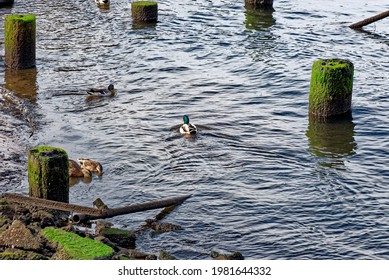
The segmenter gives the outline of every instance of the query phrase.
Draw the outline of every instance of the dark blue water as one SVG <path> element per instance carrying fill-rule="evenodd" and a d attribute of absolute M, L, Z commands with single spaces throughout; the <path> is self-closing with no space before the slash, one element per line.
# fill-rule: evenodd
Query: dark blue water
<path fill-rule="evenodd" d="M 240 251 L 246 259 L 389 259 L 389 102 L 388 79 L 389 22 L 386 18 L 359 31 L 347 28 L 350 24 L 389 9 L 388 1 L 321 1 L 274 1 L 275 12 L 254 14 L 245 10 L 243 1 L 159 1 L 159 23 L 145 26 L 134 24 L 131 19 L 130 2 L 125 0 L 112 1 L 110 10 L 100 10 L 93 1 L 44 1 L 36 2 L 16 2 L 12 8 L 0 8 L 1 17 L 13 13 L 35 13 L 37 17 L 37 71 L 8 74 L 1 63 L 3 87 L 11 91 L 0 96 L 1 143 L 0 190 L 28 194 L 26 163 L 28 149 L 42 144 L 65 148 L 70 158 L 87 157 L 99 160 L 106 171 L 101 178 L 96 177 L 88 184 L 80 182 L 71 188 L 70 202 L 90 206 L 99 196 L 110 208 L 191 193 L 192 197 L 165 217 L 164 221 L 181 225 L 185 230 L 152 236 L 146 232 L 138 237 L 137 246 L 139 250 L 157 254 L 164 249 L 180 259 L 209 259 L 211 249 L 223 252 Z M 343 121 L 323 124 L 308 121 L 307 113 L 309 85 L 312 63 L 321 58 L 342 58 L 351 60 L 355 66 L 352 115 Z M 108 219 L 118 228 L 137 229 L 149 218 L 155 217 L 160 211 L 155 210 Z M 114 98 L 88 99 L 84 91 L 93 86 L 105 86 L 113 82 L 118 92 Z M 183 138 L 176 131 L 185 113 L 200 129 L 196 138 Z M 2 57 L 5 49 L 1 42 L 0 47 Z"/>

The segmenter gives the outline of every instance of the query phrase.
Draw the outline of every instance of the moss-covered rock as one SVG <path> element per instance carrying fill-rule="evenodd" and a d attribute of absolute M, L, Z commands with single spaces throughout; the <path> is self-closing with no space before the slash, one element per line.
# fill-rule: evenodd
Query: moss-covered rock
<path fill-rule="evenodd" d="M 12 252 L 11 251 L 1 252 L 0 255 L 0 260 L 47 260 L 48 258 L 38 253 L 30 251 L 17 250 Z"/>
<path fill-rule="evenodd" d="M 58 249 L 57 253 L 54 258 L 56 258 L 60 255 L 60 259 L 88 260 L 99 259 L 109 259 L 114 254 L 114 250 L 110 247 L 102 243 L 93 240 L 89 238 L 83 238 L 76 234 L 71 232 L 67 232 L 60 229 L 51 228 L 47 228 L 41 231 L 42 236 L 46 238 L 49 241 L 57 243 Z"/>
<path fill-rule="evenodd" d="M 165 251 L 161 251 L 159 257 L 160 260 L 176 260 L 177 258 L 169 253 Z"/>
<path fill-rule="evenodd" d="M 120 229 L 116 228 L 104 228 L 100 230 L 99 234 L 107 238 L 118 246 L 126 248 L 134 248 L 136 239 L 135 235 L 130 231 Z"/>

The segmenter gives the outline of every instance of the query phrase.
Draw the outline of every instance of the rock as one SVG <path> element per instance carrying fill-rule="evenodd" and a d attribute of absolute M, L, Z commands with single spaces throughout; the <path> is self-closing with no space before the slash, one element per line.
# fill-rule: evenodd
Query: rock
<path fill-rule="evenodd" d="M 167 252 L 165 251 L 161 251 L 159 257 L 160 260 L 176 260 L 176 257 L 175 257 Z"/>
<path fill-rule="evenodd" d="M 7 251 L 0 253 L 0 260 L 47 260 L 48 258 L 43 255 L 33 252 L 29 251 L 17 250 L 13 252 L 11 251 Z"/>
<path fill-rule="evenodd" d="M 156 233 L 160 233 L 172 231 L 180 230 L 184 229 L 181 226 L 170 223 L 160 222 L 150 219 L 145 220 L 145 221 L 149 227 L 155 231 Z"/>
<path fill-rule="evenodd" d="M 40 239 L 32 234 L 32 232 L 25 225 L 25 224 L 18 220 L 15 220 L 9 227 L 9 228 L 0 234 L 0 245 L 9 247 L 13 248 L 14 247 L 27 250 L 38 250 L 40 247 Z"/>
<path fill-rule="evenodd" d="M 137 260 L 156 260 L 157 258 L 157 256 L 150 254 L 144 253 L 134 250 L 130 250 L 128 251 L 130 259 Z"/>
<path fill-rule="evenodd" d="M 107 238 L 112 242 L 116 244 L 117 246 L 127 248 L 134 248 L 135 246 L 135 242 L 136 238 L 134 234 L 130 231 L 120 229 L 116 228 L 104 228 L 100 230 L 99 234 Z"/>
<path fill-rule="evenodd" d="M 211 251 L 211 257 L 215 260 L 244 260 L 244 258 L 240 252 L 234 252 L 230 254 L 221 254 L 215 251 Z"/>

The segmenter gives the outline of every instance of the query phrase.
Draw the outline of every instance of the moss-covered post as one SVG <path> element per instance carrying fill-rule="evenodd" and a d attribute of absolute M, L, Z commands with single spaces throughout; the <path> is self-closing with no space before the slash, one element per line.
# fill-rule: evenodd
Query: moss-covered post
<path fill-rule="evenodd" d="M 147 22 L 157 22 L 158 18 L 158 6 L 157 2 L 147 1 L 135 1 L 137 2 L 132 2 L 131 5 L 132 17 L 134 21 Z"/>
<path fill-rule="evenodd" d="M 69 203 L 69 161 L 67 153 L 63 149 L 46 146 L 40 146 L 42 147 L 37 147 L 30 150 L 28 156 L 28 170 L 29 196 Z"/>
<path fill-rule="evenodd" d="M 35 67 L 36 53 L 36 19 L 35 15 L 27 14 L 25 15 L 10 15 L 5 18 L 4 38 L 5 44 L 5 64 L 7 68 L 20 69 L 30 68 Z"/>
<path fill-rule="evenodd" d="M 246 9 L 250 9 L 257 10 L 255 9 L 269 10 L 273 10 L 273 0 L 245 0 L 245 7 Z"/>
<path fill-rule="evenodd" d="M 352 91 L 353 83 L 354 66 L 350 61 L 342 59 L 321 59 L 313 63 L 310 85 L 309 106 L 309 112 L 310 116 L 321 118 L 325 118 L 340 115 L 348 112 L 351 108 Z"/>

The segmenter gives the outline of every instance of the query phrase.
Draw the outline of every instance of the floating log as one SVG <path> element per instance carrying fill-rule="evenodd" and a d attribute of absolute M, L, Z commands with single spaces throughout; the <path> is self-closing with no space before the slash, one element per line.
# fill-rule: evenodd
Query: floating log
<path fill-rule="evenodd" d="M 25 15 L 10 15 L 5 18 L 4 36 L 5 46 L 5 64 L 6 68 L 19 69 L 31 68 L 35 67 L 36 53 L 36 19 L 35 15 L 27 14 Z"/>
<path fill-rule="evenodd" d="M 147 1 L 137 1 L 131 3 L 131 7 L 132 17 L 134 21 L 147 22 L 157 22 L 158 18 L 158 6 L 157 2 Z"/>
<path fill-rule="evenodd" d="M 69 162 L 67 154 L 63 149 L 46 146 L 41 146 L 30 150 L 28 154 L 28 171 L 29 195 L 33 197 L 69 203 Z"/>
<path fill-rule="evenodd" d="M 247 9 L 256 10 L 260 9 L 261 10 L 274 10 L 273 7 L 273 0 L 245 0 L 245 8 Z"/>
<path fill-rule="evenodd" d="M 167 207 L 180 204 L 191 196 L 191 195 L 180 196 L 166 199 L 158 200 L 142 203 L 116 208 L 102 208 L 98 209 L 84 206 L 49 200 L 33 197 L 27 197 L 19 194 L 11 193 L 6 193 L 2 196 L 8 201 L 15 202 L 47 208 L 57 210 L 76 213 L 81 213 L 73 215 L 73 221 L 77 223 L 95 219 L 101 219 L 138 212 L 161 208 Z M 99 198 L 98 201 L 105 205 Z"/>
<path fill-rule="evenodd" d="M 310 83 L 309 106 L 309 114 L 313 117 L 325 118 L 343 114 L 348 112 L 351 108 L 352 91 L 354 67 L 350 61 L 342 59 L 321 59 L 313 63 L 312 70 L 312 74 Z"/>
<path fill-rule="evenodd" d="M 369 18 L 363 20 L 353 24 L 348 27 L 355 29 L 360 28 L 366 25 L 370 24 L 379 20 L 385 18 L 389 16 L 389 10 L 384 12 Z"/>

